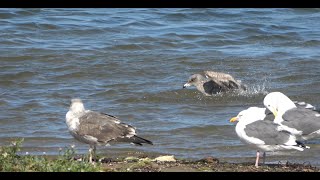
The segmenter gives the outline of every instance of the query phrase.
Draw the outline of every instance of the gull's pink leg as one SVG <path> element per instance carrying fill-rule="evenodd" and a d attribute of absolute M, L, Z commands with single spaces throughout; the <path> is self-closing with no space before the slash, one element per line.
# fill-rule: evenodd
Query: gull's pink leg
<path fill-rule="evenodd" d="M 258 167 L 259 159 L 260 154 L 258 150 L 256 156 L 255 168 L 256 167 Z"/>

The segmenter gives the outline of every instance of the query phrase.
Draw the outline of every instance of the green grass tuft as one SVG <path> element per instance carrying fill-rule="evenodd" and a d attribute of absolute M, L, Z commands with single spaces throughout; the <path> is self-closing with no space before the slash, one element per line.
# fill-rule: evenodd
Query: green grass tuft
<path fill-rule="evenodd" d="M 44 155 L 40 156 L 24 155 L 18 155 L 23 139 L 19 139 L 19 140 L 12 142 L 10 146 L 0 147 L 0 171 L 9 172 L 98 172 L 102 171 L 101 164 L 96 162 L 95 166 L 87 161 L 78 161 L 74 160 L 75 152 L 74 148 L 71 147 L 65 148 L 64 152 L 61 150 L 58 157 L 54 159 L 50 159 Z M 85 160 L 85 157 L 81 158 Z"/>

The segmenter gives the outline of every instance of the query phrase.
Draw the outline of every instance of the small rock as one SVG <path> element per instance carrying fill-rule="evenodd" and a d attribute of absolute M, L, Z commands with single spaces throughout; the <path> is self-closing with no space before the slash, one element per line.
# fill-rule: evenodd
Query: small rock
<path fill-rule="evenodd" d="M 138 158 L 145 158 L 149 157 L 145 154 L 141 154 L 143 155 L 139 155 Z"/>
<path fill-rule="evenodd" d="M 150 158 L 146 157 L 147 158 L 143 158 L 139 159 L 139 161 L 146 162 L 151 162 L 152 160 Z"/>
<path fill-rule="evenodd" d="M 161 162 L 176 162 L 176 160 L 173 155 L 169 156 L 169 155 L 165 156 L 160 156 L 154 159 L 154 161 Z"/>
<path fill-rule="evenodd" d="M 210 156 L 208 157 L 207 157 L 203 159 L 199 160 L 199 162 L 210 163 L 219 163 L 219 160 L 216 158 Z"/>
<path fill-rule="evenodd" d="M 102 158 L 98 160 L 102 163 L 109 163 L 113 162 L 112 158 Z"/>
<path fill-rule="evenodd" d="M 128 157 L 124 159 L 124 160 L 128 162 L 138 162 L 139 160 L 139 158 L 131 156 Z"/>
<path fill-rule="evenodd" d="M 151 167 L 155 169 L 159 169 L 160 166 L 158 164 L 154 163 L 153 164 L 152 162 Z"/>

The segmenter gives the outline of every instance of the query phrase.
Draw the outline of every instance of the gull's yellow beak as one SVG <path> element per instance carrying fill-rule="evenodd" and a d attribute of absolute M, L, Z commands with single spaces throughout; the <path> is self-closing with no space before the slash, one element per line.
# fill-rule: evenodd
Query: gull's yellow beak
<path fill-rule="evenodd" d="M 238 121 L 238 117 L 232 117 L 230 120 L 231 123 L 233 123 L 237 121 Z"/>
<path fill-rule="evenodd" d="M 278 113 L 277 109 L 272 108 L 271 112 L 274 114 L 275 118 L 276 118 Z"/>
<path fill-rule="evenodd" d="M 276 109 L 273 113 L 276 119 L 278 112 Z"/>

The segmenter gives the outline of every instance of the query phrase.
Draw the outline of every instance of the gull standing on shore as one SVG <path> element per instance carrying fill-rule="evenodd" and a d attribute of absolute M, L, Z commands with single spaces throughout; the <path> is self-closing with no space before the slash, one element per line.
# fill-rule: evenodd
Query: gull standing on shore
<path fill-rule="evenodd" d="M 85 109 L 84 105 L 80 99 L 72 99 L 71 102 L 70 108 L 66 115 L 66 122 L 69 131 L 73 137 L 79 141 L 90 145 L 89 152 L 89 160 L 92 164 L 92 154 L 95 155 L 96 145 L 109 145 L 109 143 L 124 142 L 130 143 L 142 146 L 143 143 L 149 144 L 153 144 L 152 142 L 137 135 L 134 127 L 127 124 L 123 123 L 114 116 L 106 114 Z"/>
<path fill-rule="evenodd" d="M 263 165 L 265 162 L 266 152 L 270 151 L 293 150 L 303 151 L 304 149 L 309 147 L 298 141 L 297 141 L 295 136 L 286 131 L 278 131 L 279 125 L 274 123 L 266 108 L 252 107 L 247 109 L 240 112 L 237 116 L 230 119 L 230 122 L 234 122 L 238 121 L 235 129 L 237 134 L 241 141 L 252 146 L 257 149 L 256 159 L 255 166 L 258 167 L 260 153 L 259 150 L 263 150 Z"/>

